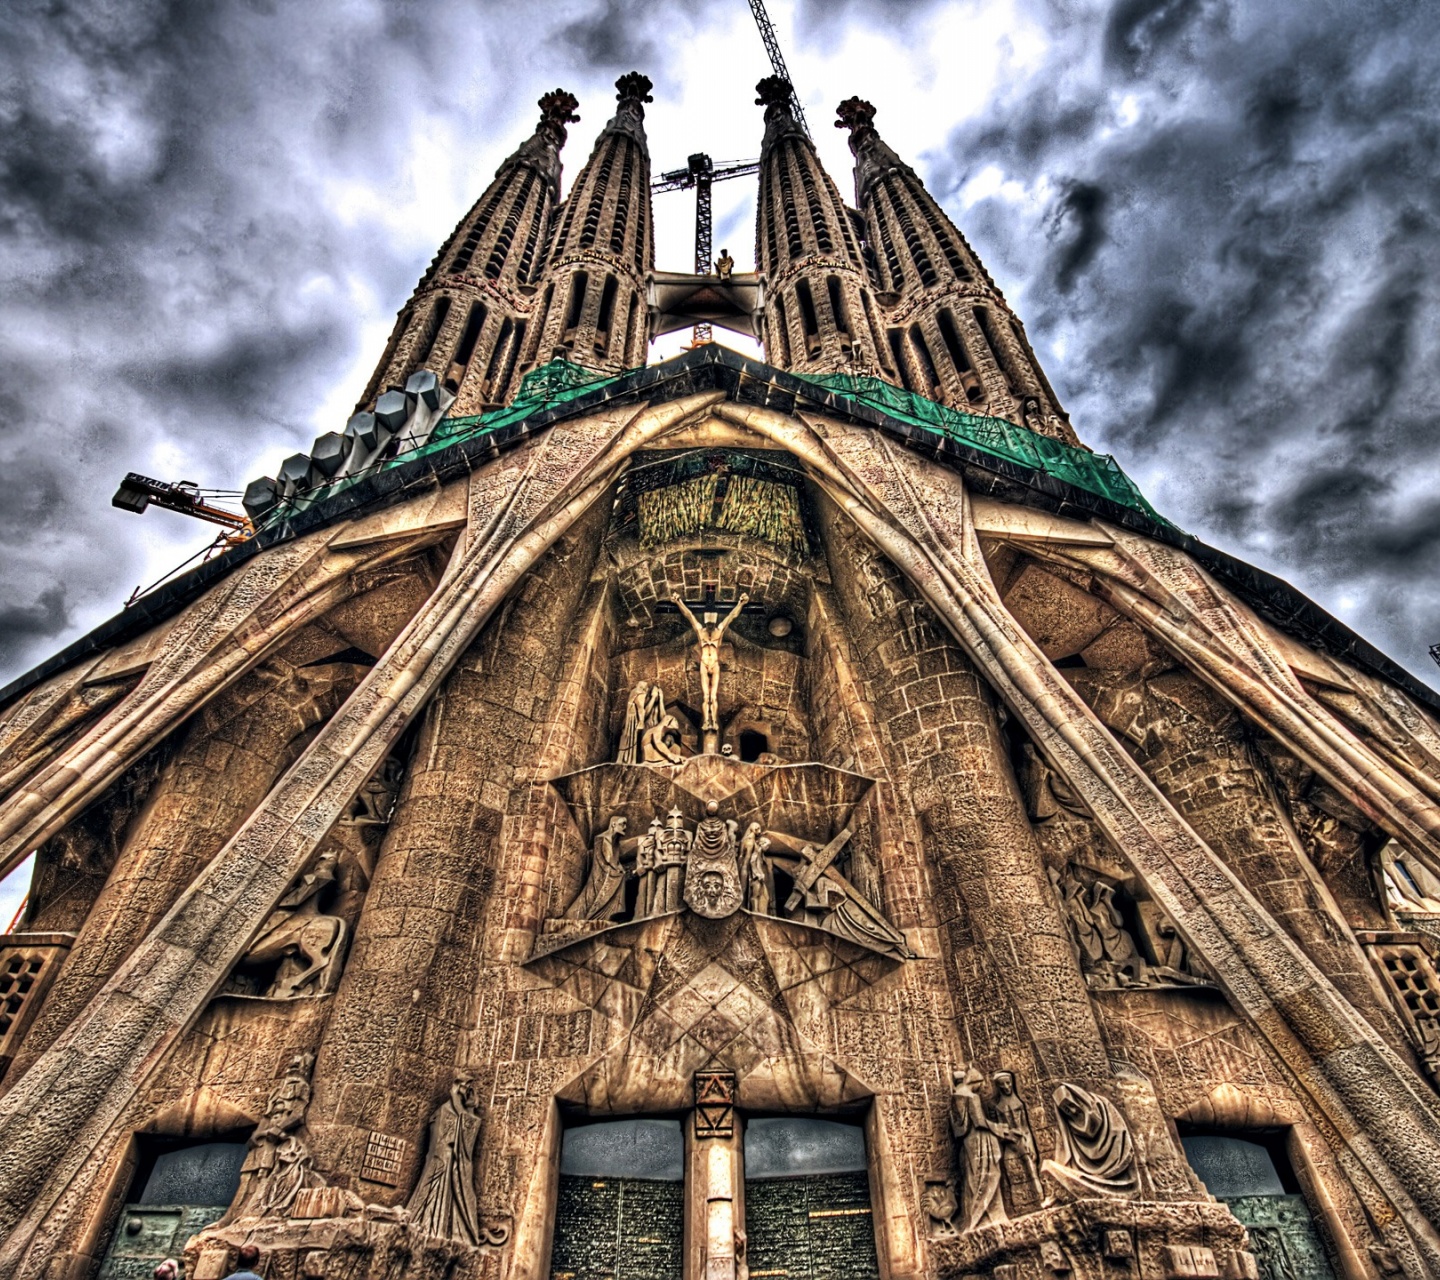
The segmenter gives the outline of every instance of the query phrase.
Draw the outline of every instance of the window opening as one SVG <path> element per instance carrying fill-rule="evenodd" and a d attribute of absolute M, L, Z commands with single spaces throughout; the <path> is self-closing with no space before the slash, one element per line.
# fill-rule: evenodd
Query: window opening
<path fill-rule="evenodd" d="M 597 353 L 604 353 L 609 346 L 609 332 L 613 319 L 614 304 L 618 290 L 618 282 L 614 276 L 607 274 L 602 291 L 597 321 L 597 332 L 594 345 Z"/>
<path fill-rule="evenodd" d="M 777 1277 L 786 1280 L 879 1280 L 863 1129 L 859 1125 L 808 1117 L 777 1117 L 750 1119 L 744 1136 L 745 1220 L 749 1274 L 754 1279 Z"/>
<path fill-rule="evenodd" d="M 928 390 L 921 388 L 925 395 L 933 397 L 940 392 L 940 380 L 930 350 L 918 325 L 911 325 L 910 338 L 927 382 Z"/>
<path fill-rule="evenodd" d="M 487 315 L 484 303 L 476 302 L 470 308 L 461 340 L 455 356 L 454 363 L 459 365 L 463 370 L 469 363 L 472 357 Z"/>
<path fill-rule="evenodd" d="M 1311 1280 L 1335 1280 L 1323 1242 L 1287 1155 L 1287 1130 L 1229 1132 L 1213 1129 L 1191 1129 L 1181 1126 L 1180 1135 L 1186 1159 L 1211 1194 L 1226 1204 L 1247 1229 L 1262 1278 L 1277 1280 L 1299 1275 Z"/>
<path fill-rule="evenodd" d="M 636 1118 L 568 1127 L 563 1134 L 551 1264 L 551 1276 L 565 1275 L 577 1280 L 681 1280 L 683 1273 L 684 1203 L 684 1138 L 679 1120 Z"/>
<path fill-rule="evenodd" d="M 740 759 L 744 762 L 756 762 L 761 755 L 769 751 L 768 739 L 765 734 L 754 730 L 743 730 L 739 735 L 739 749 Z"/>
<path fill-rule="evenodd" d="M 565 330 L 565 337 L 569 339 L 578 325 L 583 311 L 588 285 L 588 274 L 582 271 L 576 273 L 573 278 Z"/>

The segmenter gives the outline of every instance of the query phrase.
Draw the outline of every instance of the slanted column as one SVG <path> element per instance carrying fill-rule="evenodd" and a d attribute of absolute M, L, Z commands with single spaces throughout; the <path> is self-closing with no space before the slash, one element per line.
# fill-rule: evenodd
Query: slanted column
<path fill-rule="evenodd" d="M 359 669 L 347 668 L 343 681 L 297 665 L 335 646 L 332 635 L 308 631 L 287 651 L 288 662 L 259 668 L 191 720 L 177 754 L 165 770 L 129 834 L 63 966 L 16 1055 L 6 1083 L 12 1085 L 73 1020 L 262 799 L 295 750 L 295 739 L 335 710 L 358 677 Z"/>
<path fill-rule="evenodd" d="M 744 1223 L 743 1127 L 734 1110 L 736 1079 L 733 1072 L 720 1070 L 697 1072 L 694 1078 L 696 1108 L 686 1120 L 687 1246 L 685 1252 L 687 1280 L 736 1280 L 740 1272 Z"/>

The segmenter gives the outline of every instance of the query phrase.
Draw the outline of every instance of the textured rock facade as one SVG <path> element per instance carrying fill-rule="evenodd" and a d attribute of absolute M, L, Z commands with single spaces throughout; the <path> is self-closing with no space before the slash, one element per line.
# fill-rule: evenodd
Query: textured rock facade
<path fill-rule="evenodd" d="M 226 1276 L 247 1244 L 267 1277 L 722 1280 L 783 1276 L 1026 1280 L 1440 1276 L 1440 734 L 1434 697 L 1361 648 L 1322 644 L 1293 592 L 1285 610 L 1177 530 L 1045 478 L 955 456 L 797 391 L 776 369 L 691 356 L 613 383 L 560 418 L 482 439 L 413 486 L 361 481 L 178 590 L 167 613 L 20 682 L 0 721 L 0 871 L 37 854 L 30 901 L 17 933 L 0 938 L 0 1277 L 140 1276 L 179 1250 L 191 1278 Z M 972 253 L 851 101 L 866 235 L 835 194 L 771 84 L 760 228 L 772 351 L 800 372 L 915 371 L 924 361 L 885 334 L 899 306 L 936 351 L 949 314 L 966 353 L 926 393 L 1024 419 L 1054 442 L 1069 430 L 1018 328 L 983 346 L 961 304 L 1008 316 Z M 529 335 L 604 374 L 641 361 L 644 332 L 629 318 L 651 267 L 641 77 L 622 78 L 619 106 L 550 237 L 569 97 L 549 94 L 542 123 L 438 257 L 370 392 L 425 365 L 467 411 L 490 400 L 489 362 Z M 911 234 L 910 257 L 875 291 L 863 247 Z M 589 290 L 604 271 L 616 284 L 610 325 Z M 774 219 L 799 209 L 798 251 Z M 486 308 L 466 360 L 465 318 Z M 555 286 L 537 313 L 524 290 Z"/>

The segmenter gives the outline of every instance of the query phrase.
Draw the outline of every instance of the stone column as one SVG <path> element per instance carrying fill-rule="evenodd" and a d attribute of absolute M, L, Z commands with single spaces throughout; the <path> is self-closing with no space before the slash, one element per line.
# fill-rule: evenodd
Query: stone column
<path fill-rule="evenodd" d="M 527 782 L 549 738 L 557 690 L 566 688 L 567 634 L 587 583 L 607 511 L 598 503 L 573 532 L 535 566 L 460 660 L 425 713 L 401 796 L 379 859 L 316 1065 L 309 1120 L 317 1166 L 337 1185 L 352 1188 L 370 1201 L 403 1202 L 419 1169 L 425 1121 L 453 1079 L 462 1056 L 484 960 L 493 894 L 502 890 L 507 848 L 515 841 L 529 793 Z M 398 1175 L 377 1179 L 365 1161 L 371 1133 L 407 1142 Z"/>
<path fill-rule="evenodd" d="M 1137 745 L 1140 758 L 1162 793 L 1211 847 L 1223 853 L 1229 866 L 1277 922 L 1301 945 L 1342 993 L 1403 1057 L 1414 1059 L 1410 1044 L 1378 985 L 1377 978 L 1316 869 L 1312 867 L 1256 761 L 1249 728 L 1234 707 L 1187 672 L 1172 671 L 1142 682 L 1127 676 L 1118 677 L 1126 690 L 1143 694 L 1145 710 L 1136 718 L 1132 707 L 1121 719 L 1146 725 L 1145 738 Z M 1116 682 L 1107 672 L 1074 671 L 1076 688 L 1112 730 L 1123 734 Z"/>
<path fill-rule="evenodd" d="M 947 972 L 965 1057 L 985 1070 L 1015 1070 L 1037 1122 L 1048 1115 L 1039 1095 L 1059 1081 L 1102 1083 L 1110 1074 L 1101 1035 L 1001 739 L 996 707 L 968 659 L 888 561 L 865 543 L 828 504 L 823 519 L 836 590 L 874 690 L 876 718 L 886 731 L 894 775 L 920 817 L 948 961 Z"/>

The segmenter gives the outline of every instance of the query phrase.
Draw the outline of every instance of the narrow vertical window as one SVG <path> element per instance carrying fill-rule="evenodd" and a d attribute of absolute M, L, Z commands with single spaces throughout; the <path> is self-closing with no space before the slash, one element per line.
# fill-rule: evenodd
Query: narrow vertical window
<path fill-rule="evenodd" d="M 609 333 L 613 319 L 614 306 L 618 288 L 618 282 L 614 276 L 607 274 L 600 299 L 595 344 L 596 352 L 605 352 L 609 345 Z"/>
<path fill-rule="evenodd" d="M 903 337 L 901 331 L 891 328 L 888 332 L 888 342 L 895 365 L 903 387 L 908 391 L 913 390 L 908 366 L 903 349 Z"/>
<path fill-rule="evenodd" d="M 468 365 L 472 357 L 486 318 L 487 312 L 484 304 L 477 301 L 470 307 L 462 337 L 453 362 L 463 367 Z"/>
<path fill-rule="evenodd" d="M 928 389 L 921 388 L 925 395 L 932 395 L 939 389 L 940 381 L 931 352 L 918 325 L 912 325 L 909 332 L 910 339 L 927 382 Z"/>
<path fill-rule="evenodd" d="M 567 338 L 579 324 L 583 312 L 588 285 L 588 274 L 582 271 L 576 273 L 573 278 L 565 330 Z"/>

